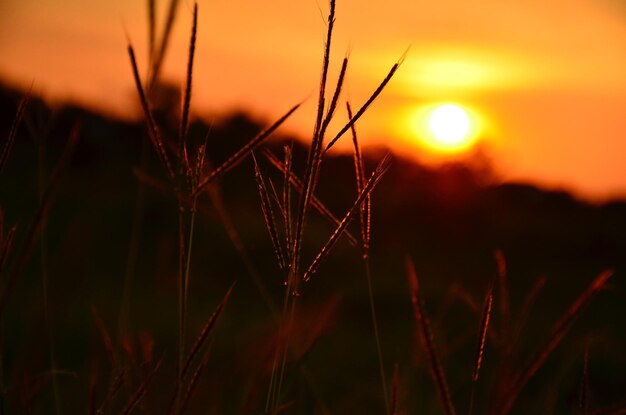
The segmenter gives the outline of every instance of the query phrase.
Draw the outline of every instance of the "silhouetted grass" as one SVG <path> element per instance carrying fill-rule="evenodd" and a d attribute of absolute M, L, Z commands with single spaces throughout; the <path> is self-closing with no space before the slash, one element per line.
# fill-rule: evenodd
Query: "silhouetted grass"
<path fill-rule="evenodd" d="M 93 276 L 70 268 L 82 253 L 78 247 L 67 256 L 52 257 L 46 240 L 41 247 L 44 318 L 52 313 L 48 290 L 56 289 L 58 302 L 91 304 L 91 318 L 85 318 L 94 335 L 72 342 L 74 326 L 53 329 L 49 320 L 43 324 L 50 347 L 26 348 L 1 326 L 0 355 L 33 362 L 11 366 L 15 372 L 25 367 L 34 372 L 4 377 L 4 365 L 0 365 L 0 413 L 52 409 L 44 400 L 54 402 L 57 412 L 87 410 L 88 414 L 133 413 L 364 413 L 413 413 L 438 404 L 442 413 L 453 415 L 461 409 L 502 415 L 514 412 L 527 387 L 537 378 L 594 297 L 606 287 L 613 271 L 602 272 L 572 303 L 538 347 L 526 333 L 540 325 L 531 315 L 547 278 L 541 277 L 523 296 L 515 290 L 503 252 L 495 252 L 495 276 L 485 292 L 481 310 L 476 286 L 451 285 L 448 300 L 429 319 L 424 286 L 437 286 L 438 275 L 415 271 L 421 262 L 442 260 L 408 255 L 405 265 L 410 289 L 402 288 L 402 296 L 389 294 L 403 275 L 395 255 L 379 260 L 374 229 L 388 230 L 389 223 L 373 221 L 371 212 L 390 208 L 372 201 L 392 163 L 388 155 L 375 162 L 363 152 L 355 126 L 395 75 L 403 59 L 398 61 L 355 114 L 346 102 L 347 120 L 336 133 L 330 131 L 347 80 L 348 56 L 343 58 L 333 90 L 328 84 L 338 4 L 330 0 L 314 127 L 307 154 L 299 154 L 295 143 L 284 146 L 284 159 L 262 145 L 301 105 L 297 104 L 267 128 L 242 141 L 214 168 L 208 148 L 213 136 L 196 137 L 191 115 L 194 60 L 198 26 L 198 5 L 194 4 L 182 104 L 174 128 L 153 110 L 154 100 L 179 1 L 171 0 L 161 32 L 157 30 L 156 1 L 148 0 L 148 72 L 143 81 L 132 45 L 128 45 L 131 68 L 151 147 L 163 173 L 160 178 L 146 158 L 134 172 L 139 184 L 157 194 L 140 192 L 130 222 L 130 246 L 121 299 L 109 292 L 80 299 L 71 288 L 81 278 L 90 282 Z M 34 308 L 30 299 L 14 298 L 22 275 L 27 275 L 66 167 L 77 160 L 71 159 L 80 131 L 75 129 L 42 190 L 36 211 L 24 232 L 0 210 L 0 322 L 7 322 L 9 300 L 19 303 L 19 310 Z M 328 169 L 339 178 L 342 169 L 327 161 L 328 151 L 349 129 L 352 133 L 354 186 L 324 194 L 321 178 Z M 575 408 L 581 414 L 625 414 L 624 405 L 610 406 L 593 400 L 593 381 L 587 344 Z M 28 109 L 25 98 L 19 104 L 0 157 L 2 174 L 18 137 L 18 127 Z M 248 176 L 259 196 L 240 196 L 248 205 L 235 206 L 223 197 L 222 188 L 238 195 L 250 189 L 240 185 Z M 429 390 L 421 381 L 422 355 L 431 375 L 438 401 L 425 397 Z M 46 273 L 49 269 L 75 278 L 69 285 L 50 286 Z M 230 285 L 243 271 L 251 275 L 256 289 L 246 293 L 246 284 Z M 423 231 L 412 226 L 418 211 L 396 218 L 410 233 Z M 236 261 L 227 258 L 218 230 L 224 231 L 234 248 Z M 356 286 L 359 265 L 349 257 L 355 253 L 363 260 L 366 286 Z M 119 306 L 117 334 L 108 328 L 112 308 Z M 95 223 L 109 206 L 102 202 L 97 213 L 86 211 Z M 105 239 L 98 248 L 104 256 L 116 252 Z M 77 374 L 72 382 L 56 382 L 59 374 Z M 88 243 L 68 232 L 73 247 Z M 411 304 L 417 330 L 408 329 Z M 410 343 L 411 333 L 420 339 L 421 351 Z M 384 362 L 396 362 L 389 380 Z M 374 289 L 372 275 L 380 276 L 380 292 Z M 468 316 L 456 316 L 458 301 Z M 371 334 L 361 336 L 360 327 L 371 327 Z M 39 349 L 49 350 L 49 358 L 38 356 Z M 85 192 L 99 185 L 87 180 Z M 131 313 L 146 315 L 132 323 Z M 131 286 L 139 281 L 135 296 L 131 294 Z M 97 308 L 92 297 L 104 298 Z M 7 354 L 3 344 L 10 343 L 13 349 Z M 342 177 L 335 183 L 353 185 Z M 27 279 L 22 290 L 33 290 Z M 11 318 L 22 325 L 22 314 Z M 168 228 L 178 218 L 177 230 Z M 413 250 L 408 245 L 390 249 Z M 216 300 L 206 292 L 223 296 Z M 523 297 L 519 310 L 515 299 Z M 67 362 L 77 370 L 65 370 Z M 44 367 L 43 373 L 30 369 Z"/>

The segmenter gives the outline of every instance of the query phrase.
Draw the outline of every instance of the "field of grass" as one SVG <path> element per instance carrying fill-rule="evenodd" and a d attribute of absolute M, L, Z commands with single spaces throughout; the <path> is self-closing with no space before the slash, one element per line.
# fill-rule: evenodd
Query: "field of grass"
<path fill-rule="evenodd" d="M 211 126 L 190 118 L 197 7 L 192 21 L 186 83 L 180 105 L 156 105 L 165 86 L 158 79 L 178 1 L 173 0 L 161 34 L 155 32 L 154 2 L 149 1 L 149 50 L 148 75 L 129 44 L 129 75 L 134 77 L 145 120 L 127 124 L 72 107 L 54 109 L 27 93 L 3 90 L 0 115 L 0 413 L 342 414 L 346 413 L 401 414 L 425 413 L 512 414 L 544 413 L 625 414 L 626 348 L 623 274 L 626 269 L 626 203 L 617 201 L 599 207 L 586 204 L 563 192 L 548 192 L 528 185 L 499 183 L 484 166 L 454 164 L 432 169 L 373 148 L 363 153 L 358 138 L 358 122 L 390 81 L 403 60 L 389 63 L 390 70 L 365 103 L 347 103 L 341 93 L 349 61 L 330 62 L 336 1 L 330 1 L 314 132 L 309 142 L 280 135 L 280 126 L 300 105 L 285 110 L 285 117 L 264 126 L 240 113 Z M 332 145 L 339 139 L 353 142 L 354 155 L 334 155 Z M 344 128 L 330 132 L 330 120 L 346 116 Z M 331 71 L 338 72 L 338 85 L 326 82 Z"/>

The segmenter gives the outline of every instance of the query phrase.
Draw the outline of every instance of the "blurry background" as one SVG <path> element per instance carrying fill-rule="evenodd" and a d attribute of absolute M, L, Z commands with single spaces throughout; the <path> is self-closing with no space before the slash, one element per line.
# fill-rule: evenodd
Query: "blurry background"
<path fill-rule="evenodd" d="M 397 0 L 364 3 L 357 0 L 339 1 L 333 59 L 336 77 L 341 57 L 351 55 L 346 92 L 354 106 L 361 104 L 408 47 L 404 64 L 371 113 L 359 124 L 364 143 L 386 143 L 410 157 L 432 162 L 442 158 L 421 146 L 412 125 L 419 109 L 438 101 L 452 101 L 471 109 L 482 122 L 480 151 L 492 160 L 501 178 L 531 180 L 546 186 L 567 188 L 595 201 L 626 194 L 626 181 L 623 163 L 626 105 L 626 7 L 620 0 L 482 1 L 468 3 L 460 0 L 427 1 Z M 266 119 L 275 119 L 294 103 L 308 97 L 307 106 L 288 123 L 290 130 L 306 138 L 313 130 L 314 98 L 319 76 L 327 3 L 319 0 L 215 1 L 200 1 L 199 35 L 193 104 L 194 113 L 206 119 L 242 108 Z M 0 1 L 0 76 L 9 82 L 33 89 L 56 102 L 68 99 L 130 120 L 138 115 L 126 51 L 127 35 L 144 63 L 147 52 L 147 14 L 145 1 L 5 0 Z M 163 77 L 179 86 L 184 74 L 193 2 L 181 1 Z M 162 26 L 167 2 L 157 2 L 159 22 Z"/>
<path fill-rule="evenodd" d="M 516 356 L 503 356 L 501 297 L 497 290 L 483 374 L 476 394 L 476 413 L 487 413 L 498 384 L 498 369 L 508 363 L 519 369 L 544 342 L 553 324 L 600 271 L 614 268 L 616 275 L 523 392 L 513 413 L 572 413 L 578 405 L 585 350 L 589 350 L 589 403 L 595 411 L 621 402 L 626 381 L 625 360 L 626 178 L 624 133 L 626 126 L 626 7 L 619 1 L 416 1 L 363 2 L 344 0 L 338 2 L 330 86 L 346 53 L 351 57 L 344 97 L 356 108 L 367 99 L 395 62 L 407 52 L 399 72 L 357 127 L 370 171 L 389 149 L 395 154 L 392 167 L 373 193 L 372 275 L 387 375 L 399 364 L 401 413 L 440 413 L 436 395 L 417 336 L 403 264 L 407 254 L 413 257 L 455 402 L 462 413 L 469 402 L 471 368 L 481 303 L 487 284 L 497 276 L 499 251 L 506 261 L 513 327 L 520 330 Z M 91 387 L 99 403 L 112 382 L 111 362 L 102 333 L 102 324 L 121 350 L 130 377 L 112 407 L 120 409 L 148 367 L 163 356 L 164 362 L 141 409 L 150 414 L 167 404 L 175 375 L 177 288 L 176 202 L 151 147 L 141 152 L 146 136 L 126 51 L 127 36 L 137 50 L 141 69 L 147 73 L 146 2 L 100 1 L 0 0 L 0 144 L 8 133 L 21 95 L 32 87 L 32 96 L 0 182 L 4 235 L 17 224 L 16 252 L 23 244 L 43 187 L 75 125 L 79 125 L 80 139 L 58 185 L 43 232 L 3 316 L 0 408 L 18 411 L 31 404 L 35 413 L 52 413 L 50 338 L 55 349 L 62 409 L 78 413 L 88 406 Z M 265 147 L 281 157 L 284 145 L 294 141 L 296 170 L 302 176 L 315 110 L 328 4 L 312 0 L 230 1 L 201 1 L 190 136 L 195 146 L 209 133 L 208 153 L 213 165 L 219 165 L 259 131 L 303 98 L 306 103 Z M 209 364 L 190 409 L 192 413 L 258 413 L 264 402 L 275 335 L 272 307 L 282 303 L 283 283 L 264 224 L 252 163 L 248 159 L 221 180 L 213 198 L 201 197 L 191 270 L 189 336 L 193 338 L 234 280 L 238 282 L 213 338 Z M 288 413 L 383 413 L 363 265 L 358 251 L 343 238 L 312 281 L 303 288 L 294 343 L 297 357 L 288 367 L 288 397 L 298 402 Z M 166 137 L 175 137 L 193 4 L 180 3 L 156 105 L 158 121 Z M 425 145 L 418 124 L 425 109 L 442 102 L 456 103 L 469 113 L 478 131 L 476 142 L 461 151 L 444 152 Z M 349 141 L 347 136 L 323 164 L 318 197 L 340 218 L 356 197 Z M 333 230 L 324 219 L 312 213 L 304 247 L 304 263 L 309 262 Z M 281 176 L 260 156 L 261 169 L 280 188 Z M 43 309 L 42 274 L 48 275 L 49 313 Z M 546 283 L 532 302 L 529 294 L 543 277 Z M 166 2 L 157 2 L 161 25 Z M 356 221 L 349 230 L 360 235 Z M 347 119 L 342 106 L 337 119 Z"/>

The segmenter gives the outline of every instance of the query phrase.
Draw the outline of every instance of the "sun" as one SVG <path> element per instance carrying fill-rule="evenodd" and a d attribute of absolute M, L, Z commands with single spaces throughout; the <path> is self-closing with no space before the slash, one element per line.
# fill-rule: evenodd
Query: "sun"
<path fill-rule="evenodd" d="M 457 105 L 451 104 L 445 104 L 437 107 L 432 111 L 428 120 L 428 127 L 434 138 L 446 145 L 457 145 L 465 140 L 470 130 L 470 120 L 467 112 Z"/>
<path fill-rule="evenodd" d="M 442 153 L 457 153 L 465 151 L 474 145 L 478 137 L 480 129 L 478 119 L 471 111 L 457 104 L 451 103 L 441 103 L 421 108 L 414 114 L 412 123 L 414 131 L 421 142 L 426 145 L 429 149 Z"/>

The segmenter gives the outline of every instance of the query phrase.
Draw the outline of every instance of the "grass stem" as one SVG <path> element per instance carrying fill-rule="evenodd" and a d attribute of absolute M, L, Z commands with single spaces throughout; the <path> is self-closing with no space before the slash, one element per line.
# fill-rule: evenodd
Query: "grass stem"
<path fill-rule="evenodd" d="M 371 275 L 371 267 L 369 257 L 365 257 L 364 260 L 365 271 L 368 289 L 368 296 L 371 316 L 376 346 L 378 363 L 381 381 L 383 397 L 384 399 L 386 411 L 389 413 L 391 407 L 389 401 L 383 356 L 379 331 L 378 322 L 374 298 Z"/>
<path fill-rule="evenodd" d="M 44 320 L 46 325 L 48 338 L 48 347 L 51 378 L 55 411 L 57 415 L 62 414 L 58 378 L 55 371 L 57 370 L 52 312 L 50 306 L 50 293 L 48 267 L 48 254 L 47 233 L 45 227 L 42 227 L 39 241 L 40 247 L 40 267 L 42 286 L 43 302 Z M 38 146 L 38 170 L 39 204 L 43 201 L 45 189 L 46 172 L 45 161 L 45 136 L 40 136 Z"/>

